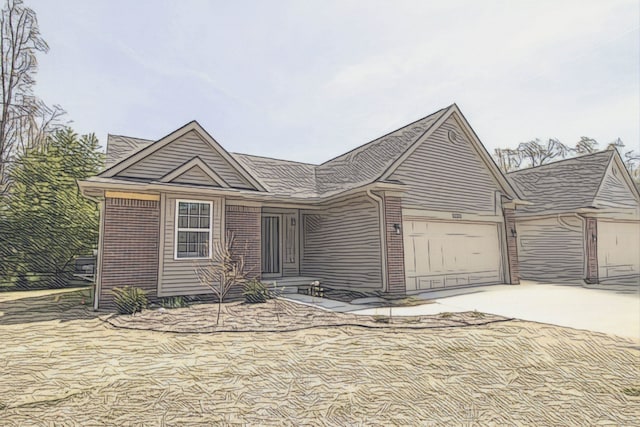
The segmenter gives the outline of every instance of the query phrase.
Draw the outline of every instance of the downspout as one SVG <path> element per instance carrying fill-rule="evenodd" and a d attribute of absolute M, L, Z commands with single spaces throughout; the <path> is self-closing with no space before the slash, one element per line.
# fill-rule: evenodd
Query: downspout
<path fill-rule="evenodd" d="M 577 213 L 573 213 L 573 217 L 574 216 L 579 219 L 582 225 L 583 241 L 583 260 L 584 258 L 583 267 L 583 277 L 587 279 L 588 273 L 588 265 L 589 261 L 588 252 L 587 241 L 589 238 L 587 235 L 587 230 L 586 219 Z M 558 220 L 561 224 L 560 215 L 558 215 Z"/>
<path fill-rule="evenodd" d="M 385 225 L 384 206 L 383 199 L 379 196 L 372 193 L 371 189 L 367 189 L 366 194 L 378 204 L 380 222 L 379 220 L 380 228 L 380 234 L 382 262 L 382 283 L 384 292 L 388 292 L 387 267 L 387 261 L 386 238 Z"/>

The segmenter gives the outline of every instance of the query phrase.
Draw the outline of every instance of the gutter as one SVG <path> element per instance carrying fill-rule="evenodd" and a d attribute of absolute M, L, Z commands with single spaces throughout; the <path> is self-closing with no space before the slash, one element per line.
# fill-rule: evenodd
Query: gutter
<path fill-rule="evenodd" d="M 382 267 L 382 283 L 384 292 L 388 292 L 387 267 L 386 235 L 385 230 L 384 212 L 384 208 L 383 199 L 379 196 L 373 194 L 371 189 L 367 189 L 366 194 L 373 200 L 377 203 L 379 210 L 379 216 L 381 249 Z"/>

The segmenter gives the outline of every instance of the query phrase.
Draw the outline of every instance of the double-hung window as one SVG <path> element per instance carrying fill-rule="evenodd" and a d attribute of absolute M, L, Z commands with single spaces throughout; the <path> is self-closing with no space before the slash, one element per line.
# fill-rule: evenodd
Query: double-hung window
<path fill-rule="evenodd" d="M 175 258 L 178 259 L 210 258 L 212 237 L 212 202 L 198 201 L 186 201 L 178 200 L 176 207 L 176 231 Z"/>

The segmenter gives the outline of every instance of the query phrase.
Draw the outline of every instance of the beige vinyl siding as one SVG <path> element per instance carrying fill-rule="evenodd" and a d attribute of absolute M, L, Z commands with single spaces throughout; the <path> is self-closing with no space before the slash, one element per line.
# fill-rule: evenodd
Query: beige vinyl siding
<path fill-rule="evenodd" d="M 409 190 L 403 196 L 403 206 L 418 207 L 431 210 L 483 213 L 495 213 L 495 192 L 501 188 L 452 116 L 447 121 L 417 147 L 413 153 L 402 163 L 390 177 L 390 180 L 397 180 L 409 186 Z M 457 142 L 450 142 L 449 131 L 456 131 Z"/>
<path fill-rule="evenodd" d="M 628 186 L 624 178 L 623 173 L 614 162 L 603 181 L 597 196 L 597 202 L 619 206 L 638 207 L 638 203 L 635 199 L 631 190 Z"/>
<path fill-rule="evenodd" d="M 198 166 L 194 166 L 194 167 L 190 169 L 176 178 L 171 181 L 177 183 L 193 184 L 200 185 L 211 186 L 215 186 L 219 187 L 219 185 Z"/>
<path fill-rule="evenodd" d="M 188 295 L 211 293 L 209 289 L 199 283 L 195 270 L 197 266 L 207 265 L 208 260 L 174 259 L 175 225 L 175 218 L 176 200 L 213 201 L 213 242 L 219 241 L 221 237 L 221 216 L 222 200 L 218 198 L 197 198 L 174 195 L 163 196 L 163 204 L 162 208 L 164 213 L 162 258 L 159 291 L 159 296 Z"/>
<path fill-rule="evenodd" d="M 525 221 L 518 220 L 517 225 L 518 254 L 521 277 L 524 279 L 537 280 L 579 280 L 585 277 L 585 249 L 583 224 L 581 220 L 572 216 L 563 216 Z"/>
<path fill-rule="evenodd" d="M 356 198 L 338 203 L 322 211 L 302 211 L 302 251 L 300 273 L 304 276 L 317 278 L 326 286 L 344 288 L 378 290 L 382 288 L 381 269 L 380 233 L 377 205 L 364 195 Z"/>
<path fill-rule="evenodd" d="M 201 158 L 205 163 L 232 187 L 239 188 L 253 188 L 223 157 L 199 136 L 195 131 L 191 131 L 144 158 L 117 174 L 117 176 L 153 179 L 159 179 L 186 162 L 197 156 Z"/>

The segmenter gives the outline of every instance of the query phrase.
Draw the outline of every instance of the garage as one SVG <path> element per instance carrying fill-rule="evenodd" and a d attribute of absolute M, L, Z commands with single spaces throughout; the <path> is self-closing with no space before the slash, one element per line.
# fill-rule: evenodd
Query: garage
<path fill-rule="evenodd" d="M 640 274 L 640 234 L 640 222 L 636 221 L 609 221 L 598 218 L 597 225 L 597 246 L 598 272 L 600 280 L 604 280 L 616 278 L 633 276 Z"/>
<path fill-rule="evenodd" d="M 502 283 L 502 258 L 499 223 L 465 222 L 453 222 L 406 218 L 403 221 L 404 236 L 405 270 L 407 291 L 461 286 L 473 284 L 485 284 Z"/>
<path fill-rule="evenodd" d="M 572 215 L 549 217 L 526 219 L 521 219 L 517 225 L 518 256 L 520 263 L 520 273 L 521 277 L 528 280 L 551 281 L 570 281 L 581 280 L 585 273 L 585 242 L 584 223 L 579 217 Z"/>

